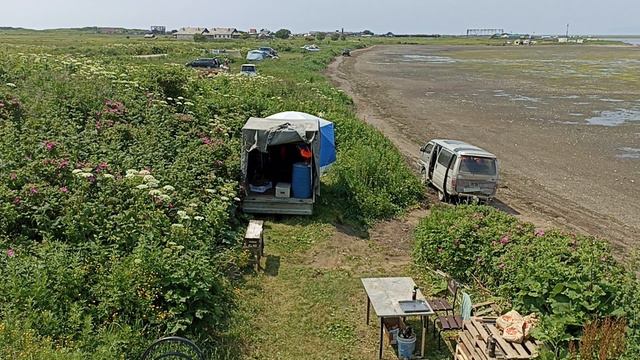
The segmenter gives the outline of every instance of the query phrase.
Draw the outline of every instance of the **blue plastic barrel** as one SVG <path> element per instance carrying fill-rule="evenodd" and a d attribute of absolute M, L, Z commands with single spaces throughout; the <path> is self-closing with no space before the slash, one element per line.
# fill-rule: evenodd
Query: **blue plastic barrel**
<path fill-rule="evenodd" d="M 293 198 L 307 199 L 312 197 L 312 169 L 310 164 L 304 163 L 295 163 L 293 165 L 291 186 Z"/>

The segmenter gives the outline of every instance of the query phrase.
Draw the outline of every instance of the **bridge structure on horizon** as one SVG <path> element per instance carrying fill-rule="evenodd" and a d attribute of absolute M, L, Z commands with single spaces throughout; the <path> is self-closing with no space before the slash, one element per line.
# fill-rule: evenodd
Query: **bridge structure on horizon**
<path fill-rule="evenodd" d="M 471 28 L 466 30 L 466 35 L 469 36 L 491 36 L 497 34 L 502 34 L 504 33 L 504 29 L 500 28 Z"/>

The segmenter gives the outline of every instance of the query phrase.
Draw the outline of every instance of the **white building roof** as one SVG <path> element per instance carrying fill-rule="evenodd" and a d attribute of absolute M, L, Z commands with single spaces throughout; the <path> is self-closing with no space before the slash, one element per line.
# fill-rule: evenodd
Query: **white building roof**
<path fill-rule="evenodd" d="M 211 27 L 210 26 L 208 35 L 231 35 L 237 32 L 236 28 L 216 27 Z"/>
<path fill-rule="evenodd" d="M 201 34 L 205 32 L 208 32 L 207 28 L 195 27 L 184 27 L 177 31 L 175 35 L 192 35 Z"/>

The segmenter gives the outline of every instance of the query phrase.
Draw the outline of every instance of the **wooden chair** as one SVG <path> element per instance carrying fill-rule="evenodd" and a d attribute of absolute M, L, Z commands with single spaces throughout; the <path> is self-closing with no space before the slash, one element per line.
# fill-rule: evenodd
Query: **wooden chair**
<path fill-rule="evenodd" d="M 469 319 L 472 316 L 477 316 L 498 315 L 500 312 L 494 301 L 488 301 L 476 304 L 472 304 L 470 296 L 464 292 L 462 292 L 462 297 L 459 316 L 454 314 L 437 317 L 434 321 L 434 336 L 438 335 L 438 346 L 440 349 L 442 338 L 442 333 L 449 331 L 457 331 L 463 329 L 463 320 Z"/>
<path fill-rule="evenodd" d="M 256 270 L 260 270 L 260 260 L 264 253 L 263 227 L 264 223 L 262 220 L 250 220 L 245 234 L 243 248 L 247 250 L 251 253 L 253 262 L 254 260 L 256 265 Z"/>
<path fill-rule="evenodd" d="M 452 304 L 450 303 L 446 296 L 443 298 L 428 299 L 427 301 L 432 310 L 437 314 L 444 312 L 446 317 L 450 310 L 453 316 L 458 290 L 458 284 L 453 278 L 449 277 L 447 280 L 447 290 L 448 294 L 452 297 Z M 435 328 L 435 323 L 437 319 L 434 319 L 434 330 Z"/>

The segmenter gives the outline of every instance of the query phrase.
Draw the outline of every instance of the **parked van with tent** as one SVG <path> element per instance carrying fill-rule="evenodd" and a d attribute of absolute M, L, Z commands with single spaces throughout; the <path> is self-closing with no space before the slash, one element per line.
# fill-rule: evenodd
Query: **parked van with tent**
<path fill-rule="evenodd" d="M 320 194 L 320 176 L 336 159 L 334 128 L 333 123 L 313 115 L 299 112 L 283 112 L 264 118 L 249 118 L 242 129 L 242 153 L 241 160 L 242 182 L 244 190 L 243 211 L 247 213 L 311 215 L 317 198 Z"/>
<path fill-rule="evenodd" d="M 246 60 L 251 61 L 261 61 L 267 59 L 273 59 L 278 58 L 277 53 L 271 48 L 264 47 L 257 50 L 252 50 L 248 51 L 246 58 Z"/>

